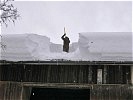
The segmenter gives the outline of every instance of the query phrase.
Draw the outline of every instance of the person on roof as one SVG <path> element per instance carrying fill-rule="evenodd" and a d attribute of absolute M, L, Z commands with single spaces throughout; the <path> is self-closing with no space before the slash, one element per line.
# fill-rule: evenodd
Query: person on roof
<path fill-rule="evenodd" d="M 67 38 L 66 33 L 63 33 L 65 34 L 61 37 L 63 41 L 63 51 L 68 53 L 69 51 L 69 45 L 70 41 L 68 37 Z"/>

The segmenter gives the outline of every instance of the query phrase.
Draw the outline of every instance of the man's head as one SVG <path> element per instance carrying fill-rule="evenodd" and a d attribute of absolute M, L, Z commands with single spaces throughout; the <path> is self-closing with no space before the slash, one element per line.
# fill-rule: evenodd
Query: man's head
<path fill-rule="evenodd" d="M 65 38 L 68 38 L 66 35 Z"/>

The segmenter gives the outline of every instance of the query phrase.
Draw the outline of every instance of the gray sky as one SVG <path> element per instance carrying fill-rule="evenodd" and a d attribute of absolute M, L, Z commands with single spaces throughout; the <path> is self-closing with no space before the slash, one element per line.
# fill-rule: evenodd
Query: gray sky
<path fill-rule="evenodd" d="M 62 41 L 60 37 L 63 35 L 63 28 L 66 27 L 66 30 L 67 34 L 70 38 L 71 42 L 74 42 L 78 40 L 78 33 L 83 32 L 131 32 L 132 30 L 132 3 L 131 1 L 125 2 L 127 1 L 48 1 L 16 1 L 14 5 L 17 7 L 19 12 L 21 16 L 16 22 L 14 27 L 14 23 L 9 23 L 8 27 L 2 27 L 2 34 L 14 34 L 33 33 L 38 34 L 50 37 L 50 40 L 55 43 L 62 43 Z"/>

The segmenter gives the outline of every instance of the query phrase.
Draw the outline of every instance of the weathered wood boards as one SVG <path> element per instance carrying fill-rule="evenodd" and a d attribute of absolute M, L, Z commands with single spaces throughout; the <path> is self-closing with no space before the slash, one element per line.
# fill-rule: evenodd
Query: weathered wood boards
<path fill-rule="evenodd" d="M 35 82 L 54 83 L 84 83 L 93 84 L 97 84 L 98 78 L 98 70 L 100 69 L 102 74 L 100 79 L 102 79 L 100 83 L 101 84 L 127 84 L 131 83 L 131 66 L 129 65 L 90 65 L 34 65 L 16 64 L 7 65 L 1 66 L 0 67 L 1 72 L 0 76 L 0 80 L 4 81 L 8 81 L 27 82 Z"/>
<path fill-rule="evenodd" d="M 133 100 L 133 73 L 133 69 L 132 64 L 108 63 L 102 63 L 104 62 L 96 63 L 79 63 L 76 65 L 75 63 L 71 64 L 59 63 L 58 64 L 52 63 L 54 64 L 46 63 L 25 63 L 22 62 L 18 63 L 5 63 L 1 64 L 0 69 L 0 100 L 30 100 L 30 96 L 31 94 L 32 88 L 36 87 L 41 88 L 81 88 L 79 89 L 85 88 L 90 90 L 90 100 Z M 96 84 L 99 76 L 102 77 L 100 81 L 100 84 Z M 98 71 L 100 68 L 100 73 L 98 77 Z"/>

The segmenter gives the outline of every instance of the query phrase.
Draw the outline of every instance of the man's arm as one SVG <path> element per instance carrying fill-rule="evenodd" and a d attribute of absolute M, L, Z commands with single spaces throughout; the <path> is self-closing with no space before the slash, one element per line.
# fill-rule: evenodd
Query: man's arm
<path fill-rule="evenodd" d="M 70 44 L 70 39 L 69 42 Z"/>
<path fill-rule="evenodd" d="M 64 41 L 64 36 L 67 34 L 65 34 L 61 37 Z"/>

